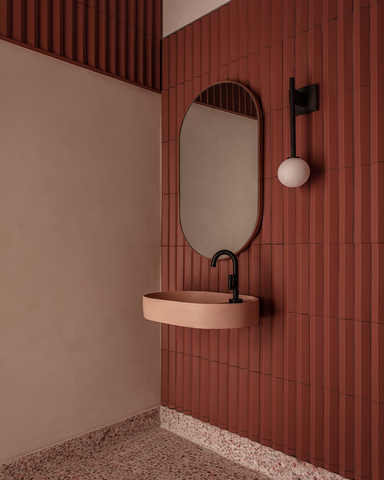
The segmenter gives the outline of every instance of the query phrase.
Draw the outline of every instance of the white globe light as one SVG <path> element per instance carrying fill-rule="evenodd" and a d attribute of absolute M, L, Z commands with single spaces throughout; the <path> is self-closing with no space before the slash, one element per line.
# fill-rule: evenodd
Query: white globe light
<path fill-rule="evenodd" d="M 279 179 L 282 184 L 288 187 L 298 187 L 304 184 L 308 179 L 310 175 L 310 170 L 309 166 L 305 161 L 300 158 L 296 157 L 290 157 L 280 164 L 277 174 Z"/>

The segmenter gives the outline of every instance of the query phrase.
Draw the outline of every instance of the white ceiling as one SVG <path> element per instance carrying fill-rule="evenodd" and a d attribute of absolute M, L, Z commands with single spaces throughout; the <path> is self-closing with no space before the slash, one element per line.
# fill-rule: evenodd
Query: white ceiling
<path fill-rule="evenodd" d="M 163 0 L 163 37 L 165 37 L 197 19 L 205 15 L 230 1 L 226 0 Z"/>

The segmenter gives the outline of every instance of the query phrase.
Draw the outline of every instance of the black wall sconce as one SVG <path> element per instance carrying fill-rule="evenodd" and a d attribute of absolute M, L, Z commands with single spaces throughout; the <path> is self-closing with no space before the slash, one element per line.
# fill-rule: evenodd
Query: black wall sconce
<path fill-rule="evenodd" d="M 310 168 L 306 161 L 296 156 L 296 116 L 313 112 L 317 110 L 317 89 L 315 84 L 295 90 L 295 78 L 291 76 L 290 81 L 289 99 L 290 101 L 290 117 L 291 139 L 291 157 L 282 162 L 278 169 L 277 175 L 282 184 L 289 187 L 298 187 L 304 184 L 308 179 L 310 175 Z"/>

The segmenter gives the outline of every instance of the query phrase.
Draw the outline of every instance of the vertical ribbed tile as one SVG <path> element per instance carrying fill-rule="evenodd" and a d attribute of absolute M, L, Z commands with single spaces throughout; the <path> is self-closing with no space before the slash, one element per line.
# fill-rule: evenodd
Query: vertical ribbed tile
<path fill-rule="evenodd" d="M 296 455 L 300 460 L 309 461 L 310 424 L 310 390 L 309 385 L 298 383 L 296 385 Z"/>
<path fill-rule="evenodd" d="M 35 47 L 39 47 L 39 0 L 26 0 L 26 32 L 25 41 L 27 45 L 30 45 Z M 5 13 L 0 13 L 0 26 L 2 19 L 6 20 L 7 16 L 7 12 L 3 12 Z M 10 35 L 2 32 L 1 25 L 0 27 L 0 32 L 6 36 Z M 7 0 L 6 2 L 1 2 L 6 5 L 11 2 Z M 63 21 L 64 19 L 64 13 L 63 15 Z"/>
<path fill-rule="evenodd" d="M 284 380 L 283 385 L 284 391 L 283 414 L 283 451 L 288 455 L 294 456 L 296 452 L 296 386 L 295 382 L 291 381 Z"/>
<path fill-rule="evenodd" d="M 344 477 L 351 478 L 354 470 L 354 424 L 352 420 L 354 417 L 354 396 L 339 394 L 339 474 Z"/>
<path fill-rule="evenodd" d="M 25 42 L 25 30 L 26 20 L 25 16 L 26 12 L 25 5 L 25 0 L 12 0 L 12 6 L 10 18 L 11 18 L 11 24 L 12 38 L 17 41 L 21 42 Z"/>

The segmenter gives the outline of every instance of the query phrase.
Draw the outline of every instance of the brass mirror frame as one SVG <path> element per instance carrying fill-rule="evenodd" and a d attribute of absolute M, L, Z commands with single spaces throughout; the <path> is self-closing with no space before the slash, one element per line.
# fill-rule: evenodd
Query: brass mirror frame
<path fill-rule="evenodd" d="M 239 82 L 228 80 L 223 80 L 211 84 L 202 90 L 190 103 L 184 114 L 179 130 L 178 137 L 178 165 L 178 185 L 177 200 L 179 224 L 184 238 L 187 243 L 196 253 L 205 258 L 209 258 L 196 251 L 189 242 L 184 233 L 180 215 L 180 141 L 182 128 L 186 117 L 190 108 L 195 101 L 199 97 L 209 89 L 218 85 L 225 84 L 230 84 L 237 85 L 243 89 L 252 98 L 257 113 L 258 127 L 258 180 L 258 209 L 254 229 L 246 242 L 238 251 L 234 252 L 237 255 L 249 247 L 257 234 L 261 226 L 263 211 L 263 159 L 262 155 L 263 151 L 263 118 L 260 104 L 255 94 L 248 88 Z"/>

